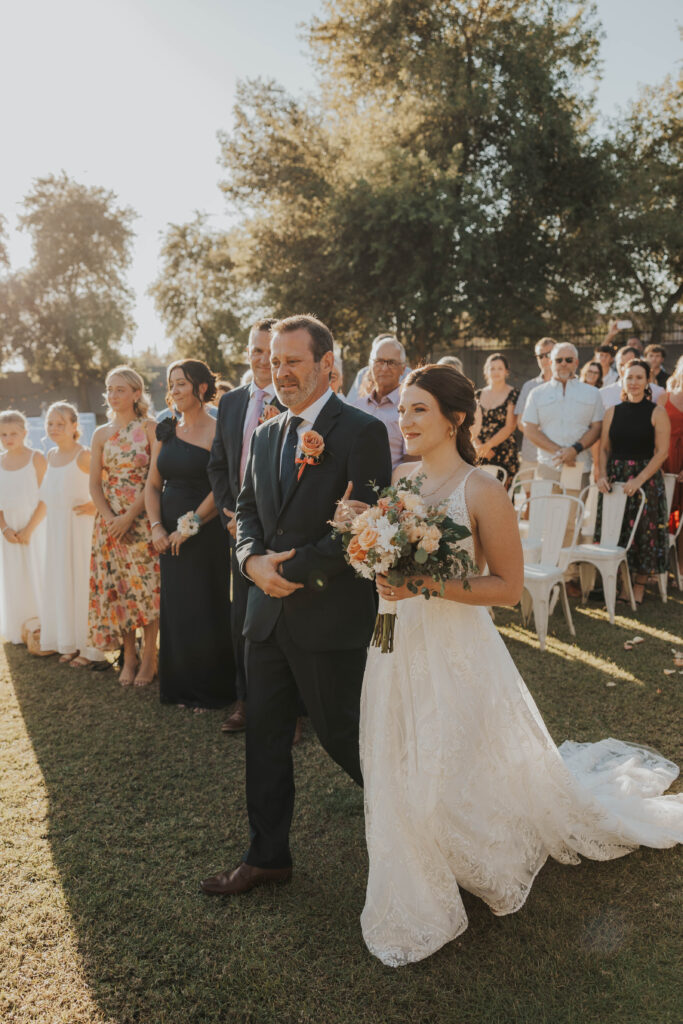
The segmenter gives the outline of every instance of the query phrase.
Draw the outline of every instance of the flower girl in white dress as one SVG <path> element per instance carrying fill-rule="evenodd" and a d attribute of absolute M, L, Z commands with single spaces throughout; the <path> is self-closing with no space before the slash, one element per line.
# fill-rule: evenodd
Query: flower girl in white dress
<path fill-rule="evenodd" d="M 41 629 L 41 645 L 44 650 L 57 650 L 61 655 L 60 661 L 70 663 L 71 667 L 87 667 L 94 661 L 104 660 L 104 654 L 87 646 L 91 548 L 95 509 L 89 493 L 90 451 L 78 442 L 79 432 L 76 408 L 65 401 L 50 405 L 46 415 L 47 435 L 56 446 L 48 452 L 46 473 L 41 488 L 41 497 L 47 508 L 47 549 L 42 604 Z"/>
<path fill-rule="evenodd" d="M 487 563 L 490 574 L 473 576 L 467 590 L 459 580 L 448 581 L 444 597 L 427 600 L 378 576 L 379 596 L 395 604 L 397 617 L 394 652 L 370 648 L 361 703 L 361 762 L 364 776 L 369 878 L 361 924 L 367 947 L 387 965 L 397 966 L 424 958 L 464 931 L 468 924 L 458 886 L 482 898 L 498 916 L 517 911 L 525 902 L 535 877 L 549 855 L 566 864 L 577 863 L 580 855 L 602 860 L 623 856 L 639 846 L 667 847 L 683 840 L 683 796 L 661 796 L 679 772 L 675 765 L 651 751 L 611 739 L 590 744 L 564 743 L 558 751 L 486 608 L 517 603 L 523 586 L 523 562 L 514 509 L 502 485 L 472 465 L 474 454 L 469 435 L 475 407 L 473 385 L 452 366 L 429 366 L 413 371 L 404 382 L 399 409 L 408 454 L 421 459 L 408 470 L 425 475 L 421 491 L 430 505 L 448 500 L 450 517 L 472 529 L 468 542 L 481 571 Z"/>
<path fill-rule="evenodd" d="M 7 641 L 16 644 L 22 643 L 22 626 L 28 619 L 40 616 L 40 598 L 45 550 L 45 506 L 39 497 L 39 490 L 46 468 L 46 459 L 42 453 L 26 446 L 27 424 L 22 412 L 8 410 L 0 413 L 0 445 L 5 452 L 0 459 L 0 529 L 2 533 L 0 544 L 0 632 Z"/>

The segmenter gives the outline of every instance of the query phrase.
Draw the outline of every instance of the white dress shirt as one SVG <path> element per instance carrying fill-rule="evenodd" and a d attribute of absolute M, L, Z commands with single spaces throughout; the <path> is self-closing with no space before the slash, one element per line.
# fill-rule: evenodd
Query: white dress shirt
<path fill-rule="evenodd" d="M 332 389 L 328 387 L 325 393 L 313 403 L 305 408 L 302 412 L 295 414 L 290 410 L 287 411 L 285 426 L 282 433 L 283 442 L 280 457 L 281 463 L 284 446 L 284 439 L 289 428 L 289 422 L 294 415 L 298 415 L 301 419 L 301 423 L 297 426 L 297 457 L 299 457 L 301 452 L 301 440 L 304 433 L 312 428 L 321 411 L 333 394 Z"/>
<path fill-rule="evenodd" d="M 537 425 L 549 440 L 563 447 L 570 446 L 581 439 L 592 423 L 602 421 L 604 413 L 600 390 L 573 378 L 564 385 L 555 379 L 540 385 L 530 393 L 523 416 L 523 422 Z M 555 453 L 538 447 L 538 463 L 556 468 Z M 583 451 L 577 457 L 577 461 L 590 465 L 590 452 Z"/>

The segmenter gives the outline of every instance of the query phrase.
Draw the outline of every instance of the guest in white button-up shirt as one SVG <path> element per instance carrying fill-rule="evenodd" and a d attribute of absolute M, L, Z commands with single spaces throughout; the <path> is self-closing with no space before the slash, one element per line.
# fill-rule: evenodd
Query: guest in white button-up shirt
<path fill-rule="evenodd" d="M 529 396 L 523 415 L 524 434 L 537 446 L 539 466 L 559 473 L 563 466 L 583 465 L 585 473 L 590 469 L 590 457 L 587 450 L 597 441 L 604 412 L 599 390 L 576 379 L 574 375 L 578 366 L 578 352 L 572 344 L 562 343 L 555 346 L 552 352 L 553 379 L 535 388 Z"/>

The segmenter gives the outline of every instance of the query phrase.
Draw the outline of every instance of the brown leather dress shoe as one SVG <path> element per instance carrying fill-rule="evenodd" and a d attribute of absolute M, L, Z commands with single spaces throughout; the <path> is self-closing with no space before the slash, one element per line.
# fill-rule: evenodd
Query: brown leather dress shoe
<path fill-rule="evenodd" d="M 266 869 L 252 866 L 243 862 L 237 868 L 230 872 L 225 871 L 204 879 L 200 883 L 201 892 L 212 895 L 237 895 L 245 893 L 254 888 L 261 885 L 283 883 L 289 881 L 292 875 L 292 868 Z"/>
<path fill-rule="evenodd" d="M 227 720 L 221 726 L 221 731 L 227 733 L 232 733 L 246 730 L 246 701 L 237 700 L 231 713 Z"/>

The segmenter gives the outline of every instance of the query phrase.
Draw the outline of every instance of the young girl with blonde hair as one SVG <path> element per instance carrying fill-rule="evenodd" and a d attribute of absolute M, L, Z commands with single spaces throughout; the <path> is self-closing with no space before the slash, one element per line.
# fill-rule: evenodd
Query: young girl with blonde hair
<path fill-rule="evenodd" d="M 0 445 L 4 451 L 0 458 L 0 631 L 6 640 L 15 644 L 22 643 L 22 626 L 28 619 L 39 616 L 43 566 L 45 551 L 45 506 L 39 496 L 39 489 L 47 466 L 44 454 L 26 446 L 27 423 L 23 413 L 13 410 L 0 412 Z"/>
<path fill-rule="evenodd" d="M 88 603 L 91 545 L 95 507 L 90 498 L 88 483 L 90 451 L 79 442 L 80 433 L 77 408 L 68 402 L 56 402 L 49 407 L 46 414 L 47 435 L 54 444 L 47 457 L 47 470 L 41 486 L 40 496 L 47 509 L 47 543 L 41 616 L 41 645 L 44 650 L 57 650 L 61 656 L 60 660 L 74 668 L 89 667 L 94 662 L 103 661 L 105 656 L 88 644 Z"/>

